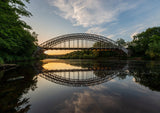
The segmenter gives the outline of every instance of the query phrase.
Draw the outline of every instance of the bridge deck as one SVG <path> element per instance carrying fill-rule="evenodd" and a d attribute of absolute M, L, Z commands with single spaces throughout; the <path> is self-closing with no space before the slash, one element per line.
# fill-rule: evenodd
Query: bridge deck
<path fill-rule="evenodd" d="M 43 47 L 43 49 L 50 50 L 104 50 L 109 51 L 120 50 L 117 48 L 59 48 L 53 47 L 55 48 L 50 47 L 52 48 L 47 48 Z"/>

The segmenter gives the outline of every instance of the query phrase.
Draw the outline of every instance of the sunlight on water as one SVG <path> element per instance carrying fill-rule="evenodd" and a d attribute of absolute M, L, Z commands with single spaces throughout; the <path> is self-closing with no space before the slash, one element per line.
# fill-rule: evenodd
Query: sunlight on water
<path fill-rule="evenodd" d="M 48 50 L 44 52 L 45 54 L 52 55 L 64 55 L 71 52 L 76 51 L 74 50 Z"/>
<path fill-rule="evenodd" d="M 81 67 L 73 66 L 69 64 L 63 63 L 52 62 L 50 63 L 44 64 L 43 67 L 44 69 L 49 70 L 54 70 L 67 69 L 65 70 L 70 69 L 83 69 Z"/>

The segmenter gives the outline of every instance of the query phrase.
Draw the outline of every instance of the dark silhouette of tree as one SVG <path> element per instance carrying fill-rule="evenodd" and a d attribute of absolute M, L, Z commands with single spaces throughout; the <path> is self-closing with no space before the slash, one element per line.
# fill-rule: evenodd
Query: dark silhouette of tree
<path fill-rule="evenodd" d="M 129 68 L 130 74 L 134 77 L 136 82 L 145 86 L 151 89 L 151 90 L 160 91 L 160 86 L 159 88 L 160 84 L 160 65 L 156 65 L 156 62 L 155 64 L 151 64 L 152 62 L 151 63 L 149 62 L 145 63 L 147 62 L 131 62 L 130 60 L 129 64 Z"/>
<path fill-rule="evenodd" d="M 29 98 L 23 97 L 24 94 L 28 93 L 29 90 L 34 90 L 38 87 L 36 86 L 37 80 L 36 76 L 35 78 L 36 72 L 33 68 L 34 67 L 28 66 L 20 66 L 19 68 L 12 70 L 11 70 L 1 73 L 0 86 L 0 92 L 1 90 L 0 97 L 1 97 L 0 102 L 0 112 L 3 113 L 26 113 L 30 108 Z"/>

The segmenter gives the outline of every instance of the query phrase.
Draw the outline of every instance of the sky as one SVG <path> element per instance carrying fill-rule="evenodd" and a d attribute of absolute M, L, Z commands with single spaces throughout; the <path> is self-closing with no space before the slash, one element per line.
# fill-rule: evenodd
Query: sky
<path fill-rule="evenodd" d="M 38 35 L 39 44 L 50 39 L 61 35 L 73 33 L 91 33 L 98 34 L 104 36 L 113 40 L 118 40 L 116 39 L 121 38 L 127 41 L 132 41 L 132 36 L 145 30 L 150 27 L 160 26 L 160 0 L 30 0 L 30 4 L 26 4 L 27 10 L 31 12 L 33 16 L 29 18 L 27 17 L 22 17 L 22 21 L 23 20 L 32 27 L 33 31 L 35 31 Z"/>

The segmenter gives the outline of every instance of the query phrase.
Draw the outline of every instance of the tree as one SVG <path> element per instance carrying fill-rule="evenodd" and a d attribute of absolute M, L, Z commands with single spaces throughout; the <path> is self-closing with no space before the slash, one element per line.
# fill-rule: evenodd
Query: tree
<path fill-rule="evenodd" d="M 125 40 L 121 38 L 118 38 L 120 39 L 116 39 L 118 40 L 116 41 L 119 45 L 123 45 L 126 44 Z"/>
<path fill-rule="evenodd" d="M 149 47 L 147 51 L 146 49 L 146 54 L 150 56 L 151 58 L 155 58 L 160 57 L 160 36 L 154 35 L 153 35 L 151 39 L 149 40 L 151 40 L 149 44 L 148 45 Z"/>
<path fill-rule="evenodd" d="M 35 45 L 37 41 L 36 37 L 35 37 L 28 31 L 32 28 L 30 26 L 26 24 L 23 20 L 20 19 L 20 16 L 25 16 L 30 17 L 31 15 L 31 13 L 26 10 L 25 7 L 24 1 L 29 3 L 29 0 L 1 0 L 0 3 L 0 51 L 0 57 L 6 61 L 9 61 L 18 60 L 19 58 L 30 57 L 36 47 L 36 45 Z"/>
<path fill-rule="evenodd" d="M 159 36 L 160 38 L 160 27 L 152 27 L 154 28 L 149 28 L 145 31 L 136 35 L 133 37 L 133 41 L 130 43 L 129 48 L 130 49 L 132 50 L 133 54 L 133 55 L 138 56 L 146 56 L 144 55 L 154 56 L 153 53 L 158 53 L 155 50 L 158 46 L 157 40 L 158 41 L 160 40 Z"/>

